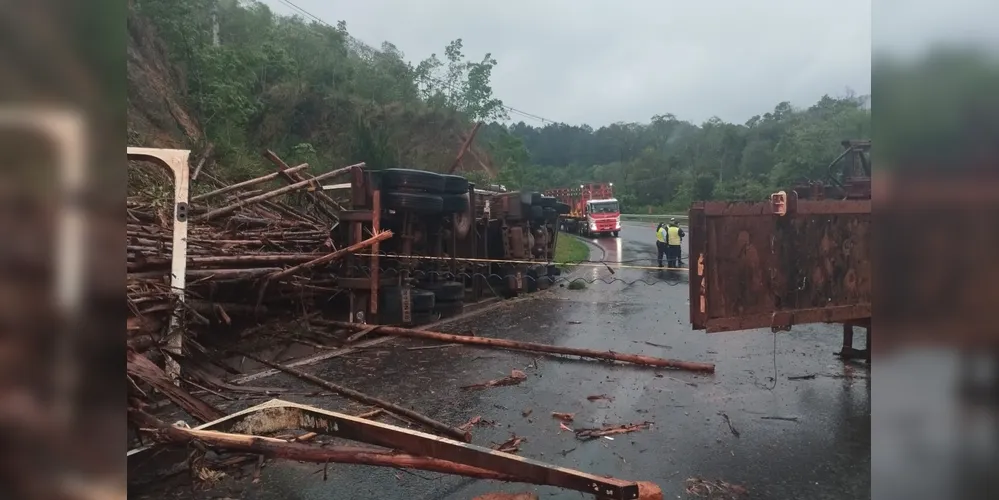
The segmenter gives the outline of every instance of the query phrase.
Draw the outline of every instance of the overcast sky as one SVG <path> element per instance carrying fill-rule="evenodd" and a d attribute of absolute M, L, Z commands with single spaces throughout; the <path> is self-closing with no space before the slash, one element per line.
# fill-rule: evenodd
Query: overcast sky
<path fill-rule="evenodd" d="M 715 115 L 727 121 L 741 122 L 772 109 L 780 100 L 807 107 L 825 94 L 843 95 L 849 88 L 861 95 L 871 92 L 871 0 L 512 0 L 484 2 L 455 0 L 287 0 L 331 24 L 344 20 L 351 35 L 375 47 L 389 40 L 414 64 L 436 52 L 443 59 L 443 49 L 452 39 L 463 38 L 466 57 L 477 60 L 489 51 L 498 62 L 492 78 L 494 94 L 509 106 L 556 121 L 591 124 L 596 127 L 619 121 L 647 122 L 654 114 L 670 113 L 697 124 Z M 282 0 L 264 0 L 277 14 L 292 14 L 294 10 Z M 540 121 L 524 118 L 525 122 L 540 125 Z"/>

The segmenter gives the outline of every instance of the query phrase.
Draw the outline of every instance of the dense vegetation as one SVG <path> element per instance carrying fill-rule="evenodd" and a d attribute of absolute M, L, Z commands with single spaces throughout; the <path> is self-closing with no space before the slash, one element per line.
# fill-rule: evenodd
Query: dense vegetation
<path fill-rule="evenodd" d="M 676 210 L 696 199 L 760 199 L 775 188 L 802 177 L 816 178 L 839 150 L 841 139 L 870 138 L 870 114 L 865 96 L 824 97 L 811 107 L 798 110 L 786 102 L 740 125 L 714 118 L 698 125 L 666 113 L 652 116 L 649 124 L 617 123 L 595 129 L 587 125 L 509 123 L 504 104 L 491 92 L 490 74 L 497 61 L 488 54 L 476 59 L 466 59 L 460 39 L 445 47 L 442 58 L 435 56 L 414 65 L 388 41 L 377 51 L 351 38 L 343 21 L 334 26 L 274 15 L 269 8 L 256 2 L 218 0 L 218 44 L 213 40 L 213 0 L 140 0 L 132 13 L 152 21 L 183 81 L 183 98 L 216 150 L 216 170 L 231 178 L 267 170 L 258 153 L 268 147 L 293 162 L 307 161 L 320 171 L 361 160 L 376 168 L 403 166 L 439 170 L 451 163 L 464 135 L 475 121 L 486 122 L 476 142 L 486 150 L 500 182 L 512 187 L 546 188 L 586 181 L 612 181 L 625 211 Z M 469 176 L 481 178 L 485 175 L 477 170 Z"/>

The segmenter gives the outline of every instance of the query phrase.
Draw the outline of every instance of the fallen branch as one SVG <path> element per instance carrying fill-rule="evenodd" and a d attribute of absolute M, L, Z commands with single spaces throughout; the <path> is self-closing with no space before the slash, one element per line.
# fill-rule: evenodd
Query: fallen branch
<path fill-rule="evenodd" d="M 517 385 L 526 380 L 527 376 L 523 371 L 513 369 L 510 376 L 499 379 L 490 380 L 484 383 L 474 384 L 460 387 L 462 389 L 480 389 L 504 386 Z"/>
<path fill-rule="evenodd" d="M 601 428 L 577 429 L 574 432 L 576 437 L 583 440 L 594 439 L 601 437 L 618 434 L 629 433 L 650 428 L 653 422 L 642 422 L 640 423 L 619 425 L 617 426 L 606 426 Z"/>
<path fill-rule="evenodd" d="M 437 332 L 410 329 L 398 327 L 378 326 L 374 332 L 397 336 L 427 339 L 453 343 L 477 345 L 514 350 L 569 355 L 631 363 L 642 365 L 714 373 L 714 364 L 659 358 L 641 355 L 616 353 L 612 351 L 599 351 L 501 339 L 482 337 L 470 337 Z M 355 331 L 371 327 L 363 324 L 331 321 L 324 323 Z"/>
<path fill-rule="evenodd" d="M 293 368 L 280 364 L 271 362 L 247 353 L 236 352 L 236 354 L 243 356 L 275 369 L 279 370 L 350 399 L 386 410 L 390 412 L 404 417 L 414 422 L 422 424 L 449 437 L 466 442 L 471 442 L 471 436 L 469 432 L 454 428 L 424 415 L 397 405 L 336 384 Z"/>

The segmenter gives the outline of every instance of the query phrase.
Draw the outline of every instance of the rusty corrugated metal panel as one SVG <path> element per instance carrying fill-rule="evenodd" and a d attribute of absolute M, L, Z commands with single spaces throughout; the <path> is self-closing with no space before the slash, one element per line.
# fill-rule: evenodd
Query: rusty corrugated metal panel
<path fill-rule="evenodd" d="M 869 255 L 871 200 L 828 200 L 814 201 L 793 199 L 788 201 L 788 213 L 783 216 L 774 215 L 772 203 L 744 203 L 708 202 L 695 204 L 690 211 L 691 237 L 691 322 L 695 328 L 715 332 L 768 327 L 785 328 L 793 324 L 820 322 L 840 322 L 871 317 L 871 269 Z"/>

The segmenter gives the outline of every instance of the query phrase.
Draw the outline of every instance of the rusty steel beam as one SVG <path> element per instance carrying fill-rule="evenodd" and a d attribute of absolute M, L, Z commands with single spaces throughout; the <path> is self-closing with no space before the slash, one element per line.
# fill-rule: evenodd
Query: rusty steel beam
<path fill-rule="evenodd" d="M 594 475 L 537 461 L 511 454 L 353 416 L 277 399 L 269 401 L 200 426 L 194 429 L 257 435 L 293 429 L 304 430 L 402 451 L 415 456 L 444 460 L 506 475 L 525 482 L 562 487 L 609 499 L 634 500 L 639 498 L 639 484 L 635 482 Z M 146 447 L 130 451 L 127 457 L 133 457 L 149 449 Z"/>

